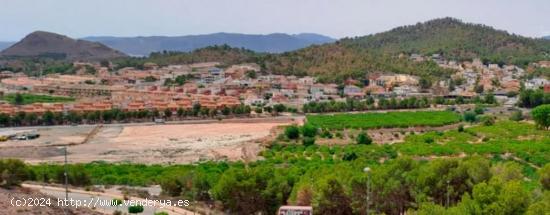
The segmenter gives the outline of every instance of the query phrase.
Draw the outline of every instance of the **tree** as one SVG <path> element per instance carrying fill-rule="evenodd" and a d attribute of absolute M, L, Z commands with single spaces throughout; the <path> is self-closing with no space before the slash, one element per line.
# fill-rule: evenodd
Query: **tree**
<path fill-rule="evenodd" d="M 252 70 L 248 70 L 245 75 L 247 75 L 245 76 L 252 79 L 256 79 L 257 77 L 256 71 Z"/>
<path fill-rule="evenodd" d="M 21 105 L 24 104 L 24 99 L 22 95 L 18 93 L 17 92 L 14 99 L 14 103 L 17 105 Z"/>
<path fill-rule="evenodd" d="M 168 118 L 170 118 L 172 115 L 172 110 L 171 110 L 167 108 L 167 109 L 164 110 L 164 116 Z"/>
<path fill-rule="evenodd" d="M 295 139 L 299 138 L 300 134 L 300 132 L 299 128 L 295 125 L 291 125 L 287 127 L 286 127 L 284 132 L 285 136 L 289 139 Z"/>
<path fill-rule="evenodd" d="M 343 187 L 338 180 L 334 179 L 328 179 L 327 182 L 320 185 L 319 191 L 314 198 L 313 204 L 315 212 L 319 214 L 335 214 L 344 215 L 353 214 L 351 206 L 351 200 L 346 194 Z"/>
<path fill-rule="evenodd" d="M 548 105 L 542 105 L 538 106 L 531 111 L 531 114 L 535 122 L 539 128 L 548 129 L 550 126 L 550 104 L 546 104 Z"/>
<path fill-rule="evenodd" d="M 43 121 L 48 125 L 53 125 L 54 123 L 54 115 L 50 110 L 46 111 L 42 117 Z"/>
<path fill-rule="evenodd" d="M 357 144 L 361 144 L 368 145 L 372 144 L 372 140 L 368 135 L 366 132 L 363 132 L 359 133 L 356 139 Z"/>
<path fill-rule="evenodd" d="M 14 159 L 9 159 L 5 160 L 0 160 L 0 185 L 5 187 L 9 187 L 19 185 L 23 181 L 29 179 L 29 172 L 26 165 L 22 161 Z"/>

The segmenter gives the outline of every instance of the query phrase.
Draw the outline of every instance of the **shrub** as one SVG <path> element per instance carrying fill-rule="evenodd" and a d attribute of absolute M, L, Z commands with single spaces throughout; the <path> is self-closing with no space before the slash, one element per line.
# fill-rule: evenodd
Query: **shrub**
<path fill-rule="evenodd" d="M 295 139 L 299 138 L 300 134 L 300 131 L 298 127 L 294 125 L 292 125 L 287 127 L 286 127 L 284 132 L 285 136 L 289 139 Z"/>
<path fill-rule="evenodd" d="M 23 181 L 29 179 L 30 175 L 29 171 L 26 165 L 22 161 L 14 159 L 8 159 L 6 160 L 0 160 L 0 185 L 7 187 L 15 186 L 19 185 Z"/>
<path fill-rule="evenodd" d="M 302 144 L 307 147 L 308 146 L 314 145 L 315 143 L 315 138 L 313 137 L 304 137 L 302 140 Z"/>
<path fill-rule="evenodd" d="M 340 132 L 336 132 L 335 136 L 340 139 L 344 138 L 343 137 L 343 134 Z"/>
<path fill-rule="evenodd" d="M 464 120 L 464 121 L 468 122 L 473 123 L 476 121 L 476 113 L 471 111 L 466 111 L 468 112 L 465 112 L 463 116 Z"/>
<path fill-rule="evenodd" d="M 550 190 L 550 163 L 548 164 L 547 164 L 542 168 L 539 171 L 539 180 L 544 190 Z"/>
<path fill-rule="evenodd" d="M 372 143 L 372 139 L 370 138 L 366 132 L 362 132 L 359 134 L 358 135 L 356 139 L 357 144 L 361 144 L 370 145 Z"/>
<path fill-rule="evenodd" d="M 142 213 L 144 210 L 143 206 L 139 205 L 134 205 L 136 206 L 129 206 L 128 209 L 128 213 L 133 214 Z"/>
<path fill-rule="evenodd" d="M 510 117 L 510 120 L 515 121 L 520 121 L 524 119 L 523 116 L 523 114 L 521 110 L 516 110 L 518 111 L 514 111 Z"/>
<path fill-rule="evenodd" d="M 357 154 L 354 152 L 346 152 L 343 157 L 342 159 L 346 161 L 350 161 L 354 160 L 358 158 Z"/>
<path fill-rule="evenodd" d="M 424 140 L 424 142 L 429 144 L 434 143 L 434 141 L 433 137 L 426 137 Z"/>
<path fill-rule="evenodd" d="M 474 112 L 478 115 L 480 115 L 484 113 L 484 108 L 482 106 L 478 105 L 477 104 L 474 110 Z"/>
<path fill-rule="evenodd" d="M 495 121 L 495 118 L 492 116 L 483 116 L 481 119 L 482 124 L 486 126 L 490 126 L 494 125 Z"/>
<path fill-rule="evenodd" d="M 531 111 L 532 116 L 535 122 L 539 128 L 548 129 L 549 126 L 550 128 L 550 104 L 546 105 L 542 105 L 538 106 Z"/>
<path fill-rule="evenodd" d="M 318 128 L 314 126 L 309 124 L 305 124 L 302 128 L 302 135 L 305 137 L 315 137 L 317 135 L 318 129 Z"/>
<path fill-rule="evenodd" d="M 464 132 L 464 125 L 460 124 L 458 127 L 458 132 Z"/>
<path fill-rule="evenodd" d="M 330 139 L 334 137 L 333 136 L 328 129 L 324 129 L 321 133 L 320 135 L 322 138 L 326 138 Z"/>

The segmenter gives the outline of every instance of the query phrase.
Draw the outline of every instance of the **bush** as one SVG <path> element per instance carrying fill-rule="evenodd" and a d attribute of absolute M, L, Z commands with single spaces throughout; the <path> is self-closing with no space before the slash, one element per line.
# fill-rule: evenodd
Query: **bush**
<path fill-rule="evenodd" d="M 495 124 L 495 118 L 492 116 L 483 116 L 481 119 L 482 124 L 486 126 L 491 126 Z"/>
<path fill-rule="evenodd" d="M 482 106 L 478 105 L 477 104 L 474 110 L 474 112 L 478 115 L 480 115 L 484 113 L 484 108 Z"/>
<path fill-rule="evenodd" d="M 470 111 L 466 111 L 468 112 L 465 112 L 463 116 L 464 120 L 464 121 L 468 122 L 473 123 L 476 121 L 476 116 L 477 116 L 475 112 Z"/>
<path fill-rule="evenodd" d="M 424 140 L 424 142 L 429 144 L 434 143 L 434 141 L 433 137 L 426 137 Z"/>
<path fill-rule="evenodd" d="M 520 121 L 524 119 L 523 116 L 523 114 L 521 110 L 516 110 L 518 111 L 514 111 L 510 117 L 510 120 L 515 121 Z"/>
<path fill-rule="evenodd" d="M 302 135 L 305 137 L 315 137 L 317 135 L 318 129 L 318 128 L 309 124 L 305 124 L 302 128 Z"/>
<path fill-rule="evenodd" d="M 300 135 L 300 131 L 298 127 L 294 125 L 293 125 L 286 127 L 284 132 L 286 137 L 289 139 L 298 139 Z"/>
<path fill-rule="evenodd" d="M 539 128 L 548 129 L 549 126 L 550 128 L 550 104 L 546 105 L 540 105 L 533 109 L 531 113 L 533 118 L 535 122 Z"/>
<path fill-rule="evenodd" d="M 357 144 L 363 144 L 368 145 L 372 144 L 372 139 L 370 138 L 366 132 L 362 132 L 357 136 L 356 140 Z"/>
<path fill-rule="evenodd" d="M 315 138 L 313 137 L 304 137 L 302 140 L 302 144 L 307 147 L 308 146 L 314 145 L 315 143 Z"/>
<path fill-rule="evenodd" d="M 322 138 L 326 138 L 330 139 L 334 137 L 333 136 L 328 129 L 324 129 L 321 133 L 320 135 Z"/>
<path fill-rule="evenodd" d="M 548 164 L 547 164 L 542 168 L 539 171 L 539 180 L 544 190 L 550 190 L 550 163 Z"/>
<path fill-rule="evenodd" d="M 139 205 L 134 205 L 136 206 L 129 206 L 128 209 L 128 213 L 133 214 L 142 213 L 144 210 L 143 206 Z"/>
<path fill-rule="evenodd" d="M 346 161 L 350 161 L 354 160 L 358 158 L 357 154 L 354 152 L 346 152 L 343 157 L 342 159 Z"/>
<path fill-rule="evenodd" d="M 29 171 L 26 165 L 22 161 L 14 159 L 9 159 L 5 160 L 0 160 L 0 185 L 6 187 L 17 186 L 23 181 L 29 179 L 30 175 Z"/>
<path fill-rule="evenodd" d="M 462 124 L 458 126 L 458 132 L 464 132 L 464 124 L 463 126 Z"/>

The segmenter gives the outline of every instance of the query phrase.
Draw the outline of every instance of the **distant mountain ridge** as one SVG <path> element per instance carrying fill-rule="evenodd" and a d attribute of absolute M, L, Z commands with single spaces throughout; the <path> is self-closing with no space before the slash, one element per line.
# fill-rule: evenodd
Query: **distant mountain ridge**
<path fill-rule="evenodd" d="M 546 39 L 550 40 L 550 36 L 546 36 L 542 38 Z"/>
<path fill-rule="evenodd" d="M 296 50 L 302 48 L 315 44 L 333 43 L 335 39 L 319 34 L 307 33 L 288 35 L 290 34 L 276 33 L 264 35 L 231 33 L 215 33 L 213 34 L 178 36 L 160 36 L 138 37 L 109 37 L 111 36 L 88 37 L 82 38 L 85 40 L 99 42 L 130 55 L 145 56 L 153 52 L 168 51 L 177 51 L 188 52 L 209 46 L 226 44 L 232 47 L 243 48 L 257 52 L 278 53 Z"/>
<path fill-rule="evenodd" d="M 76 40 L 63 35 L 42 31 L 37 31 L 28 35 L 20 41 L 8 48 L 0 52 L 0 56 L 9 58 L 32 57 L 50 58 L 64 60 L 94 60 L 109 59 L 128 56 L 121 52 L 110 48 L 100 43 L 81 40 Z"/>

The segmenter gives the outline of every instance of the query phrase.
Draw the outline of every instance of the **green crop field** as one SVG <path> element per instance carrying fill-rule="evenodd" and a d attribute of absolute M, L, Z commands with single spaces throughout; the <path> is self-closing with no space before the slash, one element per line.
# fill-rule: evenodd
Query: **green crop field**
<path fill-rule="evenodd" d="M 22 98 L 22 102 L 21 104 L 44 103 L 54 103 L 59 102 L 61 103 L 66 102 L 70 102 L 75 101 L 75 99 L 70 97 L 51 96 L 47 95 L 27 94 L 21 94 Z M 10 103 L 11 104 L 15 104 L 16 102 L 16 94 L 8 94 L 1 97 L 1 99 Z"/>
<path fill-rule="evenodd" d="M 461 116 L 453 112 L 447 111 L 421 111 L 417 112 L 399 112 L 377 113 L 346 114 L 324 115 L 307 115 L 307 122 L 315 126 L 331 129 L 340 129 L 349 128 L 358 129 L 381 128 L 401 127 L 420 126 L 439 126 L 456 123 L 461 120 Z"/>

